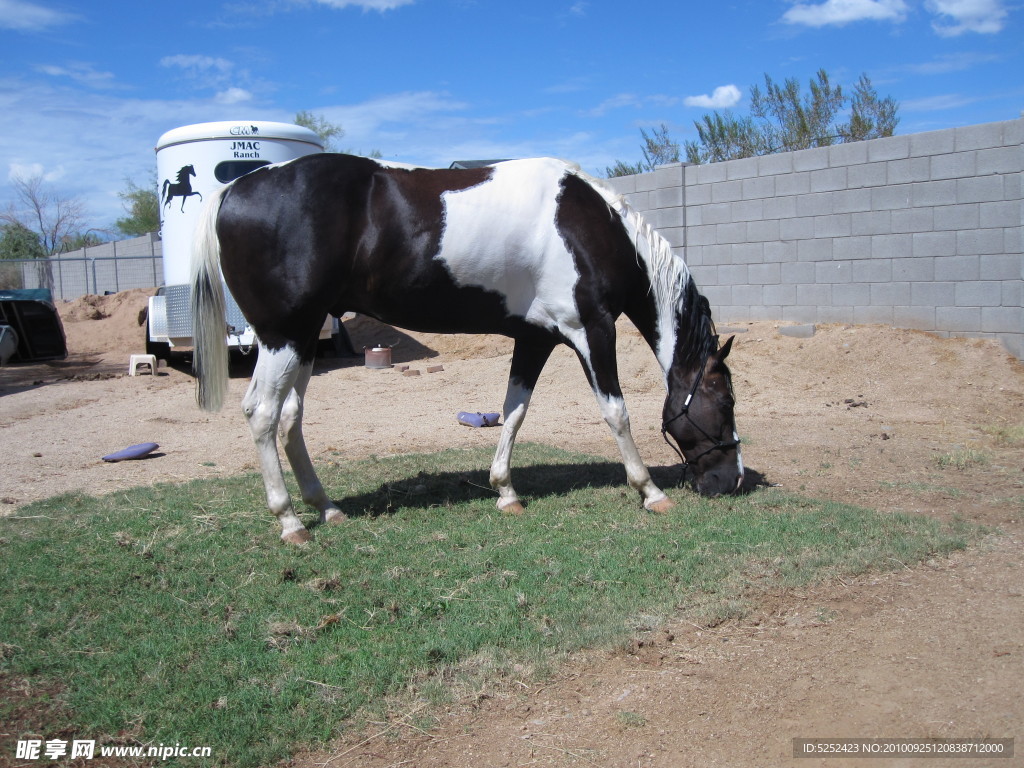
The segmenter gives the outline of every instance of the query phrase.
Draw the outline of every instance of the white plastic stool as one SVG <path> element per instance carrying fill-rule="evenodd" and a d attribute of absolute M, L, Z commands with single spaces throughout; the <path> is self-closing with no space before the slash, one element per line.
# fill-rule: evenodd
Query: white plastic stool
<path fill-rule="evenodd" d="M 137 368 L 141 365 L 149 365 L 151 375 L 155 375 L 157 370 L 157 361 L 155 355 L 149 354 L 134 354 L 130 356 L 129 376 L 133 376 L 137 375 Z"/>

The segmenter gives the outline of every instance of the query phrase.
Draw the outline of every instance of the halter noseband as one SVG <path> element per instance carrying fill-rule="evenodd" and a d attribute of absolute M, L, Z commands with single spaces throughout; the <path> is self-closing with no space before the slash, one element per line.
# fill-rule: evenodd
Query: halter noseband
<path fill-rule="evenodd" d="M 741 442 L 739 438 L 728 442 L 717 440 L 697 424 L 689 414 L 690 405 L 702 380 L 710 351 L 703 358 L 696 377 L 679 413 L 663 421 L 661 432 L 664 440 L 678 455 L 682 463 L 682 473 L 679 485 L 685 484 L 687 473 L 691 465 L 695 464 L 706 455 L 717 450 L 726 450 L 737 447 Z M 713 444 L 692 459 L 688 461 L 680 448 L 668 439 L 667 431 L 670 424 L 683 417 L 699 432 Z"/>

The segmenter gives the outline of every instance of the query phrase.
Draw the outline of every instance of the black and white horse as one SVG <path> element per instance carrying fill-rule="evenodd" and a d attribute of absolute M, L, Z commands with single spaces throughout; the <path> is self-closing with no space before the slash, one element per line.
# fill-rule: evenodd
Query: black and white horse
<path fill-rule="evenodd" d="M 221 189 L 205 206 L 194 249 L 192 288 L 198 401 L 208 411 L 221 407 L 227 379 L 224 303 L 221 275 L 259 339 L 259 358 L 242 406 L 258 449 L 270 510 L 280 519 L 283 540 L 299 543 L 310 538 L 286 490 L 277 444 L 278 432 L 306 503 L 318 509 L 322 523 L 345 519 L 316 477 L 301 432 L 304 393 L 310 378 L 318 334 L 326 316 L 357 312 L 415 331 L 504 334 L 515 340 L 501 434 L 489 476 L 501 510 L 519 513 L 523 508 L 510 480 L 510 454 L 542 368 L 557 344 L 567 344 L 576 352 L 623 457 L 629 484 L 639 492 L 646 508 L 661 512 L 674 505 L 652 481 L 633 440 L 617 373 L 614 322 L 625 312 L 652 348 L 664 374 L 667 393 L 662 429 L 675 440 L 701 494 L 733 493 L 744 478 L 729 370 L 725 363 L 732 339 L 719 348 L 707 300 L 699 293 L 684 262 L 632 207 L 570 164 L 549 158 L 511 161 L 477 169 L 437 170 L 393 166 L 361 157 L 321 153 L 257 170 Z"/>

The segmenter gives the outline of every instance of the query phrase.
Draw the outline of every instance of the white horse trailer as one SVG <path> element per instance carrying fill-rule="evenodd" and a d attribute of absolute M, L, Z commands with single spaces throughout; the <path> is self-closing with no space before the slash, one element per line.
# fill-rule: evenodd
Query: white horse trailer
<path fill-rule="evenodd" d="M 149 301 L 146 351 L 166 360 L 172 351 L 193 346 L 189 280 L 192 238 L 204 199 L 212 192 L 246 173 L 267 165 L 323 151 L 323 141 L 312 131 L 298 125 L 264 121 L 244 122 L 221 121 L 189 125 L 171 130 L 161 136 L 156 146 L 163 258 L 164 286 Z M 254 345 L 256 338 L 227 290 L 227 339 L 229 347 L 247 350 Z M 323 340 L 337 330 L 337 320 L 329 317 L 320 333 Z"/>

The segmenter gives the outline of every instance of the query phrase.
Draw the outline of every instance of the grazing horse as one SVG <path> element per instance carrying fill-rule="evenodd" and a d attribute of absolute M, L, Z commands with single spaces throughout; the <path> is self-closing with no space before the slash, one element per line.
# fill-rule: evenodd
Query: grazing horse
<path fill-rule="evenodd" d="M 178 196 L 182 197 L 181 206 L 181 211 L 184 212 L 184 205 L 188 197 L 198 195 L 201 202 L 203 199 L 201 193 L 192 189 L 189 177 L 195 177 L 196 173 L 193 165 L 183 166 L 178 172 L 176 184 L 165 179 L 162 189 L 163 204 L 165 208 L 169 207 L 172 199 Z"/>
<path fill-rule="evenodd" d="M 476 169 L 440 170 L 393 166 L 369 159 L 337 154 L 316 154 L 253 171 L 219 190 L 204 207 L 193 252 L 192 293 L 198 402 L 207 411 L 220 408 L 227 379 L 223 279 L 259 339 L 258 361 L 242 405 L 259 453 L 269 506 L 280 522 L 284 541 L 299 543 L 310 539 L 286 490 L 277 444 L 278 432 L 306 503 L 318 509 L 322 524 L 346 517 L 325 493 L 312 466 L 301 432 L 304 393 L 310 378 L 319 330 L 327 316 L 353 311 L 417 332 L 500 333 L 515 339 L 501 434 L 489 475 L 501 511 L 523 511 L 510 479 L 510 455 L 541 370 L 554 348 L 562 342 L 575 350 L 622 455 L 629 484 L 640 493 L 644 507 L 661 513 L 674 505 L 652 481 L 634 443 L 617 373 L 614 322 L 625 312 L 651 347 L 663 371 L 667 393 L 662 432 L 672 436 L 702 495 L 735 492 L 743 477 L 730 376 L 725 360 L 733 339 L 719 347 L 707 300 L 699 293 L 682 258 L 626 202 L 568 163 L 551 159 L 517 160 Z"/>

